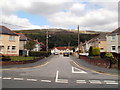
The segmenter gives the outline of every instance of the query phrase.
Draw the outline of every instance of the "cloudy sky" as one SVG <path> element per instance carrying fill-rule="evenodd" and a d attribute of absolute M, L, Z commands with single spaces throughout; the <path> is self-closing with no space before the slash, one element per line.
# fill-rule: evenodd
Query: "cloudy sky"
<path fill-rule="evenodd" d="M 52 28 L 74 29 L 76 29 L 78 24 L 79 26 L 80 24 L 80 29 L 85 30 L 104 31 L 111 31 L 117 28 L 118 26 L 118 1 L 120 0 L 2 0 L 1 4 L 0 2 L 0 7 L 2 12 L 0 12 L 2 16 L 0 16 L 0 25 L 2 21 L 2 24 L 7 26 L 12 29 L 25 29 Z"/>

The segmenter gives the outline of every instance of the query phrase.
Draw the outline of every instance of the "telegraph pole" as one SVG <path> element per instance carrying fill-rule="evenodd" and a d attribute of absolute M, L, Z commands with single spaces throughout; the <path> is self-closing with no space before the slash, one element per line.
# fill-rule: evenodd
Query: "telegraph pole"
<path fill-rule="evenodd" d="M 48 28 L 46 31 L 46 50 L 48 53 Z"/>
<path fill-rule="evenodd" d="M 79 24 L 77 30 L 78 28 L 78 53 L 80 59 L 80 39 L 79 28 Z"/>

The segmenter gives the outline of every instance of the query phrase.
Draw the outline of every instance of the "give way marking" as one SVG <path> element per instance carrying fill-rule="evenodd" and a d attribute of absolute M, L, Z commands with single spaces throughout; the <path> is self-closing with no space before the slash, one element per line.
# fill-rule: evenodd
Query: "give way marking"
<path fill-rule="evenodd" d="M 84 71 L 75 67 L 72 67 L 72 73 L 82 73 L 86 74 L 87 72 Z"/>
<path fill-rule="evenodd" d="M 68 83 L 68 80 L 66 79 L 61 79 L 57 78 L 59 77 L 58 73 L 59 75 L 59 71 L 57 71 L 56 74 L 55 82 L 60 83 Z"/>

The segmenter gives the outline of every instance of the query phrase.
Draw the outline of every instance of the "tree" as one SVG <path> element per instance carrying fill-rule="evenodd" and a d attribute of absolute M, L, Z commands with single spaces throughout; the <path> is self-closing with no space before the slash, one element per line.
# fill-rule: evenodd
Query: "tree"
<path fill-rule="evenodd" d="M 94 47 L 90 46 L 89 51 L 89 56 L 93 56 L 93 48 Z"/>
<path fill-rule="evenodd" d="M 28 42 L 24 45 L 25 49 L 30 50 L 30 51 L 34 49 L 35 47 L 36 42 L 32 40 L 28 40 L 30 41 L 26 41 Z"/>

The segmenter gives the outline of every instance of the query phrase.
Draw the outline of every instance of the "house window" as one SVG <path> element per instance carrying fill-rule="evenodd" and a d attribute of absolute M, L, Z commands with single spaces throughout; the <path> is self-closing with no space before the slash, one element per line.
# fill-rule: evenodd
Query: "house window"
<path fill-rule="evenodd" d="M 111 40 L 115 40 L 115 36 L 111 36 Z"/>
<path fill-rule="evenodd" d="M 10 51 L 10 46 L 8 46 L 7 50 Z"/>
<path fill-rule="evenodd" d="M 2 40 L 2 35 L 0 35 L 0 40 Z"/>
<path fill-rule="evenodd" d="M 116 50 L 116 46 L 112 46 L 112 51 L 115 51 Z"/>
<path fill-rule="evenodd" d="M 16 46 L 12 46 L 12 51 L 15 51 L 16 50 Z"/>
<path fill-rule="evenodd" d="M 15 36 L 11 36 L 10 35 L 9 40 L 15 40 Z"/>
<path fill-rule="evenodd" d="M 101 48 L 101 50 L 104 50 L 104 48 Z"/>

